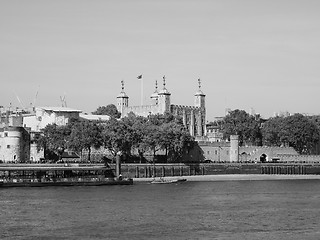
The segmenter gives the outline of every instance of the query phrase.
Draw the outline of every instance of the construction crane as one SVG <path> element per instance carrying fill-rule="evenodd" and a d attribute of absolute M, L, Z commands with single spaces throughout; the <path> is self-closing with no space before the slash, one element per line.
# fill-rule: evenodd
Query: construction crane
<path fill-rule="evenodd" d="M 67 95 L 62 96 L 64 97 L 60 96 L 61 106 L 63 107 L 67 107 L 66 96 Z"/>

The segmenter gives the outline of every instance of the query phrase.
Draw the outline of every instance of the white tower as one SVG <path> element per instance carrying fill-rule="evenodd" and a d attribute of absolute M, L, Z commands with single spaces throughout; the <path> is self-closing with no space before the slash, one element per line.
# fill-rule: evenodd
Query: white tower
<path fill-rule="evenodd" d="M 197 134 L 195 135 L 199 136 L 203 136 L 206 135 L 206 114 L 205 101 L 205 97 L 206 95 L 202 92 L 201 87 L 201 81 L 199 77 L 198 82 L 198 86 L 199 88 L 195 95 L 195 101 L 194 106 L 198 108 L 200 108 L 199 109 L 196 114 L 197 116 Z"/>
<path fill-rule="evenodd" d="M 205 96 L 206 96 L 201 90 L 201 82 L 200 77 L 198 80 L 199 88 L 195 95 L 195 102 L 194 106 L 197 107 L 201 108 L 205 108 Z"/>
<path fill-rule="evenodd" d="M 158 100 L 159 111 L 162 115 L 163 114 L 166 112 L 170 112 L 170 108 L 171 104 L 170 99 L 171 93 L 166 89 L 166 85 L 165 76 L 163 78 L 163 89 L 159 92 L 158 97 L 159 95 Z"/>
<path fill-rule="evenodd" d="M 128 102 L 129 98 L 126 94 L 124 90 L 124 82 L 122 79 L 121 83 L 122 87 L 122 91 L 121 92 L 117 97 L 117 109 L 121 114 L 123 113 L 123 109 L 127 107 L 128 107 Z"/>

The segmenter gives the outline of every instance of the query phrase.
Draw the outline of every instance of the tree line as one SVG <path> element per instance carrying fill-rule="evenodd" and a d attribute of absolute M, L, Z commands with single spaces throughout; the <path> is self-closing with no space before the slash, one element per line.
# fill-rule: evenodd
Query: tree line
<path fill-rule="evenodd" d="M 136 153 L 142 160 L 147 152 L 155 157 L 160 150 L 165 153 L 166 157 L 171 161 L 178 161 L 185 151 L 193 147 L 194 139 L 184 127 L 181 119 L 170 114 L 160 115 L 151 115 L 147 117 L 137 116 L 129 113 L 128 117 L 117 119 L 114 117 L 107 121 L 90 121 L 82 119 L 72 119 L 66 126 L 59 126 L 55 124 L 49 124 L 43 129 L 42 134 L 37 140 L 38 148 L 42 148 L 45 150 L 46 158 L 52 158 L 61 159 L 63 153 L 67 150 L 75 151 L 81 154 L 85 150 L 88 154 L 88 160 L 89 162 L 92 149 L 106 148 L 114 158 L 118 153 L 126 157 L 130 157 Z"/>
<path fill-rule="evenodd" d="M 275 146 L 289 146 L 294 148 L 299 154 L 313 154 L 317 153 L 317 148 L 320 138 L 320 116 L 305 116 L 299 113 L 289 116 L 278 116 L 267 119 L 263 119 L 259 116 L 255 115 L 255 116 L 249 114 L 243 110 L 235 109 L 237 110 L 230 111 L 223 120 L 215 122 L 223 133 L 226 140 L 232 135 L 235 134 L 239 135 L 239 139 L 240 145 Z"/>
<path fill-rule="evenodd" d="M 126 118 L 121 118 L 115 106 L 111 105 L 99 107 L 93 114 L 106 114 L 112 117 L 109 121 L 92 121 L 77 119 L 73 119 L 65 126 L 59 126 L 55 124 L 47 125 L 43 130 L 41 137 L 37 139 L 38 147 L 45 149 L 46 159 L 61 159 L 62 155 L 66 150 L 70 150 L 80 153 L 87 152 L 89 162 L 92 149 L 106 148 L 114 158 L 118 153 L 129 158 L 136 154 L 142 160 L 146 154 L 155 156 L 160 151 L 172 162 L 179 161 L 183 155 L 193 148 L 195 144 L 194 139 L 189 133 L 182 123 L 182 119 L 171 114 L 157 115 L 151 115 L 147 117 L 136 116 L 132 112 Z M 229 112 L 222 120 L 214 122 L 214 123 L 222 133 L 225 140 L 229 139 L 231 135 L 238 135 L 240 146 L 246 145 L 267 146 L 288 146 L 293 147 L 299 154 L 317 154 L 320 137 L 320 116 L 306 116 L 297 113 L 291 116 L 274 117 L 267 119 L 263 119 L 257 115 L 251 115 L 243 110 L 237 109 Z"/>

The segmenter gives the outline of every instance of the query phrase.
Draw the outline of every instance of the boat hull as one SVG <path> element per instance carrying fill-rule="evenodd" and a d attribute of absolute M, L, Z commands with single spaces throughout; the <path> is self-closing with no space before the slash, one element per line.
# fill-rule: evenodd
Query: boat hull
<path fill-rule="evenodd" d="M 120 180 L 100 181 L 72 181 L 42 182 L 0 182 L 0 188 L 19 187 L 41 187 L 58 186 L 62 186 L 66 187 L 70 186 L 94 186 L 115 185 L 132 185 L 134 180 L 130 179 L 123 179 L 125 180 Z"/>
<path fill-rule="evenodd" d="M 173 179 L 169 180 L 161 179 L 159 180 L 155 180 L 150 183 L 155 184 L 168 184 L 175 183 L 184 182 L 188 180 L 186 179 Z"/>

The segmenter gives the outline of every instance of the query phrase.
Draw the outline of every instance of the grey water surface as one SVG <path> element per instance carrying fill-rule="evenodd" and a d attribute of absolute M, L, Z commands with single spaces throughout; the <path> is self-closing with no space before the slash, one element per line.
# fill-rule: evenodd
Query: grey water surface
<path fill-rule="evenodd" d="M 157 184 L 137 183 L 132 186 L 67 187 L 27 188 L 16 188 L 0 189 L 0 239 L 300 239 L 320 239 L 320 180 L 282 180 L 280 181 L 236 181 L 214 182 L 188 182 L 176 184 Z"/>

